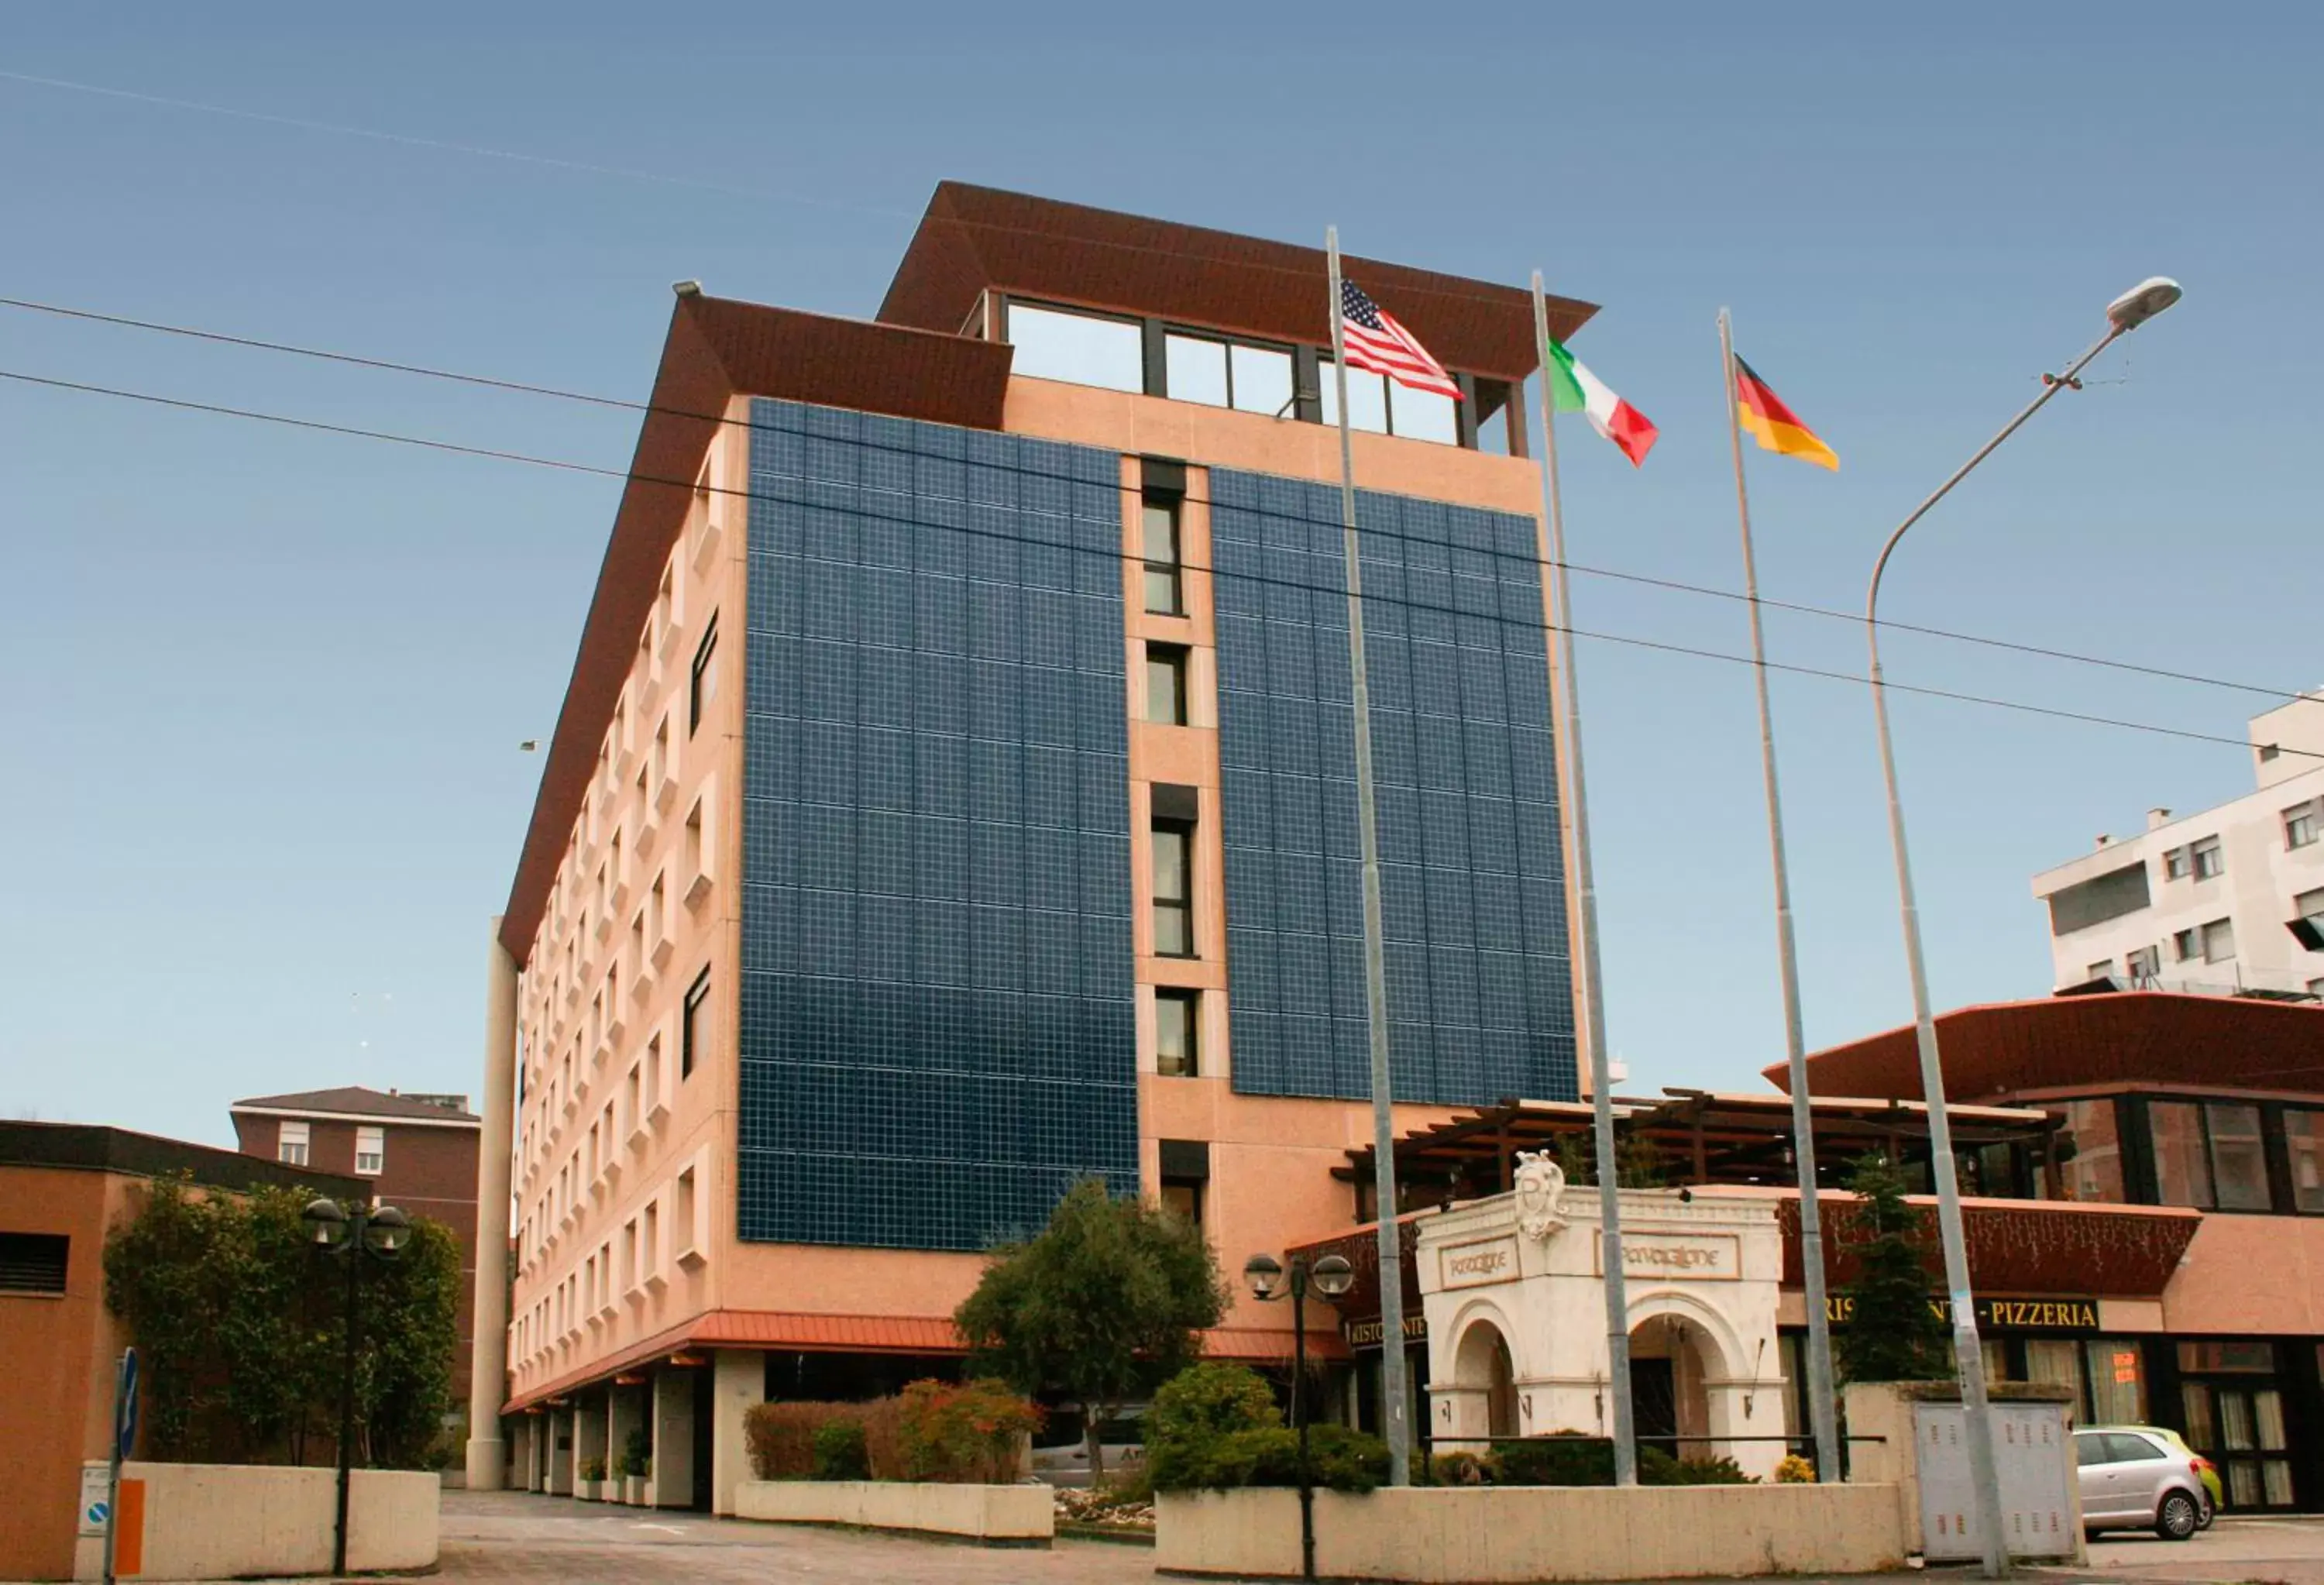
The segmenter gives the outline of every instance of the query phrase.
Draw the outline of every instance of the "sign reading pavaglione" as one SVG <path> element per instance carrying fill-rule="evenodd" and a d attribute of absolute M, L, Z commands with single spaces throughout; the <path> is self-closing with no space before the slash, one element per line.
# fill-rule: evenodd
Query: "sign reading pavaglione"
<path fill-rule="evenodd" d="M 1625 1272 L 1629 1277 L 1658 1277 L 1681 1280 L 1740 1281 L 1739 1237 L 1732 1234 L 1625 1234 L 1623 1247 Z M 1604 1268 L 1602 1236 L 1593 1248 L 1593 1270 L 1602 1275 Z"/>
<path fill-rule="evenodd" d="M 1517 1273 L 1517 1254 L 1515 1238 L 1502 1237 L 1440 1249 L 1440 1286 L 1452 1289 L 1516 1279 Z"/>

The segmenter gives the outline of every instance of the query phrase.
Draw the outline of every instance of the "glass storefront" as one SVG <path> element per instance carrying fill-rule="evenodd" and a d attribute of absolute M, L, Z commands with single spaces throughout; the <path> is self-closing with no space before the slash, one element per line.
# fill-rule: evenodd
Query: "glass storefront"
<path fill-rule="evenodd" d="M 2181 1341 L 2176 1345 L 2186 1440 L 2194 1449 L 2219 1464 L 2227 1507 L 2285 1507 L 2294 1504 L 2292 1449 L 2276 1343 L 2267 1341 Z"/>

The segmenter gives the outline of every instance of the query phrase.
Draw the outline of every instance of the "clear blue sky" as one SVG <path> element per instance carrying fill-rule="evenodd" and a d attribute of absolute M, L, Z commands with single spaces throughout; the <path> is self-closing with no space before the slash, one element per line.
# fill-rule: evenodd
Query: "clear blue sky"
<path fill-rule="evenodd" d="M 0 69 L 288 119 L 238 119 L 0 78 L 0 292 L 642 398 L 678 277 L 771 303 L 869 315 L 933 183 L 947 176 L 1305 242 L 1335 221 L 1353 251 L 1517 283 L 1539 264 L 1555 289 L 1606 305 L 1576 350 L 1665 431 L 1642 473 L 1576 426 L 1565 448 L 1574 558 L 1732 587 L 1738 578 L 1713 316 L 1731 305 L 1743 352 L 1844 457 L 1839 475 L 1755 454 L 1751 479 L 1769 594 L 1853 609 L 1881 535 L 2098 329 L 2100 304 L 2149 272 L 2180 276 L 2189 297 L 2050 409 L 1915 535 L 1892 578 L 1892 615 L 2292 688 L 2324 682 L 2316 625 L 2315 380 L 2319 20 L 2296 6 L 2230 25 L 2158 5 L 1633 9 L 1275 7 L 786 8 L 706 4 L 673 26 L 636 7 L 571 5 L 511 21 L 474 7 L 44 10 L 10 18 Z M 540 762 L 514 747 L 551 729 L 615 499 L 612 483 L 0 384 L 0 709 L 8 747 L 0 821 L 12 838 L 0 926 L 0 1114 L 100 1121 L 222 1141 L 232 1097 L 332 1083 L 475 1090 L 487 918 L 503 902 Z M 1748 1086 L 1782 1049 L 1748 672 L 1600 642 L 1582 655 L 1612 1036 L 1633 1082 Z M 2239 751 L 1904 697 L 1896 724 L 1939 1004 L 2042 993 L 2050 963 L 2028 877 L 2162 803 L 2190 810 L 2249 786 Z M 1784 677 L 1775 685 L 1811 1043 L 1844 1039 L 1908 1018 L 1868 703 L 1861 687 Z M 0 366 L 620 465 L 635 435 L 626 416 L 0 312 Z M 2233 735 L 2260 699 L 1900 638 L 1891 677 Z M 1735 650 L 1747 643 L 1740 607 L 1591 579 L 1577 585 L 1579 625 Z M 1774 615 L 1776 658 L 1860 671 L 1850 624 Z M 662 174 L 660 182 L 311 129 L 304 120 Z"/>

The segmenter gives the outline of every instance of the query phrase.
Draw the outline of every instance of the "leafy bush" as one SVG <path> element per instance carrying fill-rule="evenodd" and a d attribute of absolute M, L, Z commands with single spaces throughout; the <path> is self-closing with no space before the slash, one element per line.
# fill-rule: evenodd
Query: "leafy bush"
<path fill-rule="evenodd" d="M 650 1477 L 652 1462 L 653 1434 L 650 1425 L 640 1424 L 632 1427 L 626 1440 L 625 1451 L 626 1473 L 641 1477 Z"/>
<path fill-rule="evenodd" d="M 908 1480 L 901 1428 L 903 1400 L 891 1396 L 861 1405 L 865 1441 L 865 1450 L 870 1478 L 878 1480 Z"/>
<path fill-rule="evenodd" d="M 1739 1485 L 1756 1483 L 1752 1478 L 1745 1474 L 1730 1457 L 1681 1460 L 1657 1448 L 1643 1447 L 1638 1451 L 1638 1480 L 1641 1485 L 1665 1486 Z"/>
<path fill-rule="evenodd" d="M 744 1415 L 746 1446 L 756 1478 L 764 1480 L 808 1479 L 814 1475 L 816 1434 L 827 1424 L 839 1421 L 862 1422 L 867 1406 L 860 1404 L 804 1401 L 773 1401 L 752 1405 Z"/>
<path fill-rule="evenodd" d="M 1503 1485 L 1555 1487 L 1612 1486 L 1615 1479 L 1613 1444 L 1609 1438 L 1567 1432 L 1502 1443 L 1496 1453 L 1497 1480 Z M 1642 1460 L 1651 1450 L 1641 1450 Z"/>
<path fill-rule="evenodd" d="M 860 1419 L 835 1418 L 819 1426 L 814 1433 L 812 1447 L 812 1478 L 820 1481 L 858 1481 L 871 1478 L 864 1428 Z"/>
<path fill-rule="evenodd" d="M 585 1481 L 601 1481 L 606 1479 L 606 1463 L 602 1458 L 590 1457 L 579 1460 L 578 1473 L 579 1479 Z"/>
<path fill-rule="evenodd" d="M 1427 1468 L 1428 1484 L 1450 1487 L 1494 1485 L 1499 1479 L 1499 1461 L 1490 1451 L 1481 1456 L 1465 1451 L 1438 1454 L 1429 1461 Z"/>
<path fill-rule="evenodd" d="M 1198 1489 L 1215 1484 L 1210 1478 L 1215 1442 L 1231 1434 L 1278 1426 L 1283 1423 L 1267 1382 L 1248 1367 L 1202 1362 L 1181 1372 L 1157 1388 L 1144 1420 L 1148 1470 L 1157 1490 Z"/>
<path fill-rule="evenodd" d="M 1118 1507 L 1150 1506 L 1154 1500 L 1155 1488 L 1149 1464 L 1136 1461 L 1107 1476 L 1102 1489 L 1110 1505 Z"/>
<path fill-rule="evenodd" d="M 899 1429 L 907 1479 L 938 1482 L 1005 1484 L 1016 1480 L 1021 1461 L 1020 1440 L 1038 1429 L 1043 1416 L 1038 1405 L 996 1381 L 982 1380 L 960 1385 L 924 1380 L 908 1384 L 902 1396 Z"/>
<path fill-rule="evenodd" d="M 1817 1473 L 1813 1462 L 1800 1455 L 1787 1453 L 1778 1463 L 1774 1477 L 1777 1484 L 1809 1484 L 1817 1481 Z"/>

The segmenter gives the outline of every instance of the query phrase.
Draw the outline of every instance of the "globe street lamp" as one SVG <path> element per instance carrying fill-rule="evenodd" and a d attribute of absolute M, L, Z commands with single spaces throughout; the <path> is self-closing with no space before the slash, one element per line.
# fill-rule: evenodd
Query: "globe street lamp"
<path fill-rule="evenodd" d="M 327 1255 L 346 1259 L 345 1340 L 340 1403 L 333 1571 L 336 1577 L 346 1572 L 347 1533 L 362 1269 L 365 1259 L 392 1262 L 410 1238 L 410 1219 L 398 1208 L 355 1202 L 345 1208 L 328 1198 L 317 1198 L 301 1212 L 310 1243 Z"/>
<path fill-rule="evenodd" d="M 1931 1162 L 1968 1437 L 1971 1479 L 1984 1573 L 1997 1578 L 2007 1567 L 1981 1345 L 1971 1292 L 1937 1034 L 1931 1008 L 1918 917 L 1899 796 L 1878 640 L 1877 602 L 1884 571 L 1902 538 L 1957 484 L 2062 389 L 2080 389 L 2080 372 L 2110 345 L 2179 300 L 2182 291 L 2175 281 L 2154 276 L 2107 305 L 2107 332 L 2060 375 L 2044 375 L 2043 392 L 1912 512 L 1889 538 L 1877 557 L 1868 593 L 1865 620 L 1870 662 L 1869 672 L 1899 894 L 1901 920 L 1914 1003 L 1917 1048 L 1932 1147 Z"/>
<path fill-rule="evenodd" d="M 1312 1468 L 1310 1464 L 1305 1392 L 1307 1371 L 1304 1311 L 1306 1294 L 1310 1286 L 1325 1298 L 1335 1299 L 1346 1294 L 1355 1278 L 1352 1266 L 1341 1255 L 1326 1255 L 1310 1263 L 1304 1255 L 1292 1256 L 1286 1285 L 1285 1267 L 1271 1256 L 1262 1253 L 1250 1257 L 1243 1274 L 1256 1299 L 1268 1303 L 1288 1295 L 1293 1305 L 1295 1371 L 1291 1386 L 1291 1415 L 1296 1435 L 1302 1534 L 1303 1580 L 1315 1580 Z"/>

